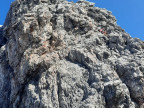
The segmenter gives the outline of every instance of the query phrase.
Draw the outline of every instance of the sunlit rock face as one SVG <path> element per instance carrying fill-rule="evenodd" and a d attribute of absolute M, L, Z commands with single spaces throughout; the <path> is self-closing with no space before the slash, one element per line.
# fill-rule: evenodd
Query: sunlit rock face
<path fill-rule="evenodd" d="M 129 36 L 125 31 L 116 24 L 116 20 L 112 13 L 104 9 L 94 7 L 94 3 L 91 3 L 84 0 L 81 0 L 76 3 L 70 2 L 63 0 L 17 0 L 12 3 L 4 24 L 0 29 L 0 108 L 137 108 L 144 107 L 144 45 L 143 41 L 136 38 L 134 39 Z"/>

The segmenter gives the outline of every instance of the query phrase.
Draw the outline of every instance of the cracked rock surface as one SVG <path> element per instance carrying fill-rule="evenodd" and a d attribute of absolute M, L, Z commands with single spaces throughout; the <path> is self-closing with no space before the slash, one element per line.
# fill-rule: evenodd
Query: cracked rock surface
<path fill-rule="evenodd" d="M 75 3 L 62 0 L 16 0 L 12 3 L 4 25 L 0 29 L 0 108 L 143 108 L 144 106 L 144 42 L 136 38 L 132 38 L 120 27 L 116 24 L 116 20 L 112 13 L 106 10 L 94 6 L 94 4 L 84 0 L 80 0 Z"/>

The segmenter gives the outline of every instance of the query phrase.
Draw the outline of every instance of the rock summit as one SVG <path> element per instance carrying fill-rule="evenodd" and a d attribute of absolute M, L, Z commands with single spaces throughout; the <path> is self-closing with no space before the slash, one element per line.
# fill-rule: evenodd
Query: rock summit
<path fill-rule="evenodd" d="M 0 29 L 0 108 L 143 108 L 144 106 L 144 42 L 137 38 L 133 38 L 120 27 L 116 23 L 116 19 L 110 11 L 96 7 L 95 4 L 84 0 L 80 0 L 75 3 L 64 0 L 16 0 L 12 3 L 4 24 Z"/>

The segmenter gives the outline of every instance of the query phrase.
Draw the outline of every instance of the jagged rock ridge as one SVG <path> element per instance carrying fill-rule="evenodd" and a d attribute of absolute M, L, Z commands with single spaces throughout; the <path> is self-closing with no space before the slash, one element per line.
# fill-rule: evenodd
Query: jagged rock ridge
<path fill-rule="evenodd" d="M 104 9 L 94 7 L 94 4 L 83 0 L 81 0 L 76 3 L 70 2 L 63 0 L 17 0 L 12 3 L 4 25 L 0 30 L 0 104 L 0 108 L 136 108 L 143 107 L 144 99 L 144 42 L 136 38 L 134 39 L 130 37 L 127 33 L 116 24 L 116 20 L 112 13 Z"/>

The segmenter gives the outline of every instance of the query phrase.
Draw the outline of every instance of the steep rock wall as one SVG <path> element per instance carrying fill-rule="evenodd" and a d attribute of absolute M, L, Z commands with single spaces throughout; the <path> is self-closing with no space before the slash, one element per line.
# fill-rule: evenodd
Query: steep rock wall
<path fill-rule="evenodd" d="M 12 3 L 4 25 L 1 29 L 0 46 L 1 44 L 0 55 L 0 83 L 1 87 L 0 92 L 0 107 L 5 108 L 137 108 L 142 107 L 144 102 L 144 49 L 144 44 L 142 40 L 132 38 L 122 29 L 116 24 L 116 20 L 112 13 L 106 10 L 95 7 L 93 3 L 81 0 L 76 3 L 70 2 L 63 0 L 17 0 Z"/>

